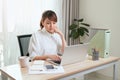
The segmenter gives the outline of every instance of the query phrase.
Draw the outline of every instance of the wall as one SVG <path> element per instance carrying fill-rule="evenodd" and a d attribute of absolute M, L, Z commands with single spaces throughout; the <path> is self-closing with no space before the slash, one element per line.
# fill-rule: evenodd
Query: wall
<path fill-rule="evenodd" d="M 86 19 L 84 20 L 92 26 L 90 27 L 102 28 L 106 28 L 111 30 L 110 48 L 110 55 L 115 56 L 116 56 L 120 57 L 120 53 L 119 55 L 120 49 L 120 37 L 118 36 L 120 33 L 119 29 L 120 31 L 120 0 L 80 0 L 80 17 Z M 112 67 L 105 69 L 98 72 L 105 74 L 103 75 L 112 76 Z M 120 62 L 118 65 L 118 75 L 120 75 Z M 120 79 L 120 76 L 119 77 Z"/>

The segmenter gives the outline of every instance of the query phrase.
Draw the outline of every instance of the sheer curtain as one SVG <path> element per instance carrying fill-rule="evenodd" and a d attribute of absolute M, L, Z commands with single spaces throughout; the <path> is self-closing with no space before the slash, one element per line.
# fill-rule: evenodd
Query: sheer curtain
<path fill-rule="evenodd" d="M 63 14 L 62 12 L 63 16 L 63 29 L 65 36 L 65 37 L 67 41 L 68 45 L 72 45 L 73 44 L 71 39 L 69 37 L 69 26 L 73 21 L 73 19 L 77 18 L 75 19 L 79 18 L 79 1 L 81 0 L 63 0 L 63 12 L 62 10 Z M 75 44 L 79 43 L 78 39 L 77 41 L 76 39 Z"/>
<path fill-rule="evenodd" d="M 2 0 L 0 0 L 0 68 L 3 64 L 3 37 L 1 31 L 2 33 Z"/>
<path fill-rule="evenodd" d="M 49 9 L 55 11 L 58 17 L 58 25 L 61 29 L 62 21 L 62 0 L 0 0 L 0 47 L 1 45 L 0 50 L 4 51 L 2 52 L 3 56 L 3 59 L 0 59 L 1 62 L 2 60 L 2 63 L 4 58 L 4 66 L 5 65 L 13 64 L 18 62 L 18 56 L 20 56 L 20 53 L 18 44 L 17 35 L 25 34 L 29 34 L 34 32 L 40 28 L 39 26 L 40 18 L 41 20 L 41 15 L 43 12 L 44 11 Z"/>

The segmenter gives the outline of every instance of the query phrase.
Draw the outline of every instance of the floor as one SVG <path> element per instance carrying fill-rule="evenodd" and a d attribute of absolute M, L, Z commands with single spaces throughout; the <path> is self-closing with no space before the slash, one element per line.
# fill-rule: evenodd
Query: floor
<path fill-rule="evenodd" d="M 93 72 L 94 73 L 92 73 L 85 75 L 84 80 L 114 80 L 110 77 L 108 77 L 100 74 L 98 75 L 99 74 L 95 75 L 97 74 Z M 74 78 L 72 79 L 69 80 L 82 80 L 84 79 L 76 78 Z M 1 77 L 0 75 L 0 80 L 2 80 Z M 119 80 L 120 80 L 120 79 L 119 78 Z"/>
<path fill-rule="evenodd" d="M 85 75 L 85 79 L 83 80 L 113 80 L 113 78 L 112 77 L 108 77 L 101 74 L 97 74 L 97 75 L 94 73 L 89 74 Z"/>
<path fill-rule="evenodd" d="M 88 74 L 84 76 L 84 79 L 78 78 L 74 78 L 69 80 L 113 80 L 113 78 L 112 77 L 108 77 L 101 74 L 97 74 L 97 76 L 95 72 Z"/>

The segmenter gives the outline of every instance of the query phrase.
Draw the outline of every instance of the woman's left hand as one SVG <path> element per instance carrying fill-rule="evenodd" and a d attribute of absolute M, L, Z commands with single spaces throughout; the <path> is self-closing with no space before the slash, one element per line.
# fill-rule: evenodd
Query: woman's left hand
<path fill-rule="evenodd" d="M 55 28 L 55 32 L 61 35 L 62 33 L 56 26 Z"/>

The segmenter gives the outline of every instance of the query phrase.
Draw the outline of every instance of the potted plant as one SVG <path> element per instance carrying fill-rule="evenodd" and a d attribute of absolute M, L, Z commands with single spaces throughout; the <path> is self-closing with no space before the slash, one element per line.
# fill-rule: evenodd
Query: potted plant
<path fill-rule="evenodd" d="M 69 26 L 70 33 L 69 36 L 71 39 L 72 37 L 73 43 L 75 39 L 78 39 L 80 44 L 82 43 L 80 39 L 80 37 L 85 36 L 85 35 L 89 36 L 88 32 L 89 33 L 88 27 L 90 26 L 90 25 L 86 23 L 82 22 L 84 21 L 83 17 L 82 19 L 74 19 L 73 23 Z"/>

